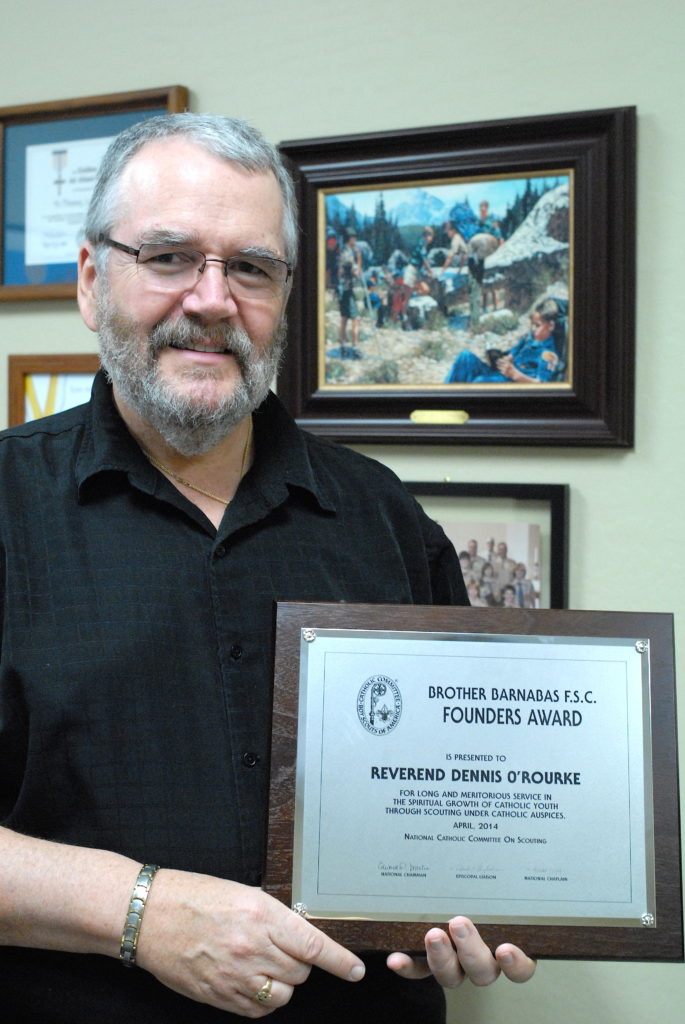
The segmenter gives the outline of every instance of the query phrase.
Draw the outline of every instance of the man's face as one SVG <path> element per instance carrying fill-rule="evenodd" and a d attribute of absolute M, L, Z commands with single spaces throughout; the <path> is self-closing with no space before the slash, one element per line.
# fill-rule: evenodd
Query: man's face
<path fill-rule="evenodd" d="M 482 201 L 480 204 L 480 213 L 481 219 L 485 219 L 487 217 L 489 209 L 489 203 L 486 201 Z"/>
<path fill-rule="evenodd" d="M 467 545 L 467 549 L 470 557 L 473 558 L 477 553 L 477 541 L 473 539 L 468 541 Z"/>
<path fill-rule="evenodd" d="M 507 555 L 507 544 L 504 542 L 499 542 L 497 545 L 497 554 L 504 559 Z"/>
<path fill-rule="evenodd" d="M 211 448 L 263 399 L 277 363 L 283 332 L 283 315 L 288 292 L 236 299 L 219 263 L 209 263 L 191 286 L 173 290 L 158 288 L 132 256 L 112 249 L 104 279 L 95 272 L 89 252 L 81 252 L 79 298 L 85 322 L 100 333 L 103 364 L 113 378 L 115 397 L 125 418 L 128 410 L 150 423 L 174 447 L 188 455 Z M 273 175 L 247 172 L 182 139 L 172 139 L 146 144 L 124 170 L 120 183 L 118 213 L 111 237 L 135 248 L 148 241 L 181 242 L 212 257 L 229 257 L 250 251 L 283 259 L 281 192 Z"/>

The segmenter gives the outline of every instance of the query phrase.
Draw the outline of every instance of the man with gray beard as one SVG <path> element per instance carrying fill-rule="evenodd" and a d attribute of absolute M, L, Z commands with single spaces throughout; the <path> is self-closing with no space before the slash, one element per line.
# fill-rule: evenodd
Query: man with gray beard
<path fill-rule="evenodd" d="M 393 474 L 373 461 L 300 431 L 268 388 L 282 349 L 285 310 L 297 251 L 293 188 L 275 150 L 244 122 L 186 114 L 152 119 L 129 128 L 111 144 L 97 180 L 79 258 L 78 304 L 86 324 L 99 334 L 103 367 L 87 405 L 5 432 L 0 439 L 0 543 L 3 557 L 0 674 L 0 852 L 3 866 L 0 919 L 3 1010 L 10 1020 L 43 1024 L 216 1022 L 274 1015 L 282 1024 L 445 1021 L 443 986 L 492 982 L 501 971 L 517 982 L 530 978 L 535 965 L 508 942 L 492 954 L 464 916 L 426 933 L 424 959 L 396 952 L 359 958 L 260 889 L 269 762 L 272 609 L 275 600 L 427 604 L 467 603 L 455 553 L 438 525 L 429 520 Z"/>
<path fill-rule="evenodd" d="M 285 340 L 285 320 L 277 325 L 271 344 L 262 357 L 257 354 L 246 330 L 223 323 L 207 328 L 188 319 L 173 321 L 165 319 L 151 330 L 145 349 L 136 342 L 135 323 L 112 310 L 106 293 L 97 295 L 97 316 L 101 362 L 110 379 L 128 404 L 135 408 L 175 450 L 188 457 L 204 454 L 213 448 L 266 398 L 277 371 Z M 159 379 L 156 370 L 156 355 L 168 347 L 180 350 L 205 346 L 210 341 L 222 352 L 230 352 L 237 361 L 241 374 L 231 395 L 216 403 L 199 403 L 168 390 Z M 188 380 L 212 374 L 211 368 L 189 367 L 183 371 Z"/>

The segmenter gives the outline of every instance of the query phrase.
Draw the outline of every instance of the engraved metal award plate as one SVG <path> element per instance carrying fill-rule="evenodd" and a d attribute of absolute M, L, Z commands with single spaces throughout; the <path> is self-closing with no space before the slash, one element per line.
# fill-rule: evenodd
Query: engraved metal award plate
<path fill-rule="evenodd" d="M 277 610 L 271 781 L 265 887 L 351 949 L 421 949 L 426 930 L 460 913 L 473 918 L 488 943 L 514 941 L 535 957 L 678 960 L 683 958 L 672 618 L 661 614 L 282 603 Z"/>

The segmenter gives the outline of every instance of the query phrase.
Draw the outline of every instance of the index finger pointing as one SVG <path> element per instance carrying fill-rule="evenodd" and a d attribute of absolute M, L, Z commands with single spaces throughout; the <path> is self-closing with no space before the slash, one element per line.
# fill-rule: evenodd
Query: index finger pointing
<path fill-rule="evenodd" d="M 365 973 L 365 965 L 357 956 L 336 942 L 319 929 L 301 917 L 293 915 L 286 932 L 274 939 L 283 951 L 296 959 L 324 970 L 344 980 L 353 982 L 361 980 Z"/>

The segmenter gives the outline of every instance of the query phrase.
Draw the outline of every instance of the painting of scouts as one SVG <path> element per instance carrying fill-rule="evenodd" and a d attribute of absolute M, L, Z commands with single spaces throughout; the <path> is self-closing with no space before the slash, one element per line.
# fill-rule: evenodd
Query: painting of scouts
<path fill-rule="evenodd" d="M 420 388 L 567 387 L 572 383 L 573 359 L 570 289 L 572 201 L 572 172 L 557 171 L 512 178 L 499 177 L 321 192 L 325 208 L 325 236 L 320 241 L 322 331 L 320 339 L 322 386 L 335 388 L 365 385 Z"/>

